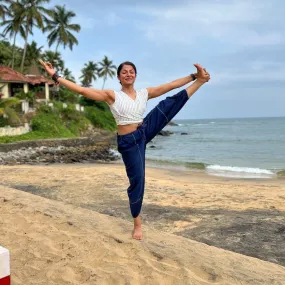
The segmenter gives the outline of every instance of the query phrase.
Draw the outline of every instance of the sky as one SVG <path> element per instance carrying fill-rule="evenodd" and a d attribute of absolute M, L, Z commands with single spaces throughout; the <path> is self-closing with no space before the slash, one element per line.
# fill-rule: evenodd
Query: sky
<path fill-rule="evenodd" d="M 158 0 L 154 1 L 114 0 L 95 1 L 91 0 L 52 0 L 48 6 L 63 5 L 67 3 L 66 8 L 77 13 L 73 21 L 81 25 L 81 31 L 76 36 L 80 44 L 71 50 L 59 48 L 67 67 L 71 70 L 76 79 L 80 78 L 82 66 L 89 61 L 101 61 L 106 54 L 117 66 L 122 62 L 128 60 L 136 64 L 138 71 L 135 89 L 157 86 L 185 76 L 195 71 L 193 63 L 201 63 L 211 75 L 211 80 L 197 91 L 174 119 L 232 118 L 247 117 L 270 117 L 285 116 L 285 20 L 284 16 L 285 0 Z M 148 101 L 146 114 L 161 100 L 178 92 L 183 87 Z M 35 29 L 34 38 L 38 44 L 48 48 L 45 35 Z M 119 90 L 121 87 L 116 77 L 107 80 L 105 88 Z M 94 88 L 102 89 L 102 80 L 93 83 Z M 18 43 L 23 43 L 19 38 Z"/>

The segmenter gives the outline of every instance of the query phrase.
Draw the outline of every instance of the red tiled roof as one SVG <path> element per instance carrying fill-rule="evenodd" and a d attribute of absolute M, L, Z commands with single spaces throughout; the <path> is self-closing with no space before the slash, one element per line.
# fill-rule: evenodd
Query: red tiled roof
<path fill-rule="evenodd" d="M 28 81 L 28 79 L 22 74 L 16 71 L 9 67 L 5 66 L 0 66 L 0 81 L 17 82 L 23 83 L 27 83 Z"/>
<path fill-rule="evenodd" d="M 16 71 L 9 67 L 5 66 L 0 66 L 0 82 L 10 82 L 25 83 L 29 83 L 35 85 L 35 84 L 46 83 L 46 82 L 50 85 L 54 85 L 54 82 L 42 76 L 38 75 L 26 75 L 26 76 Z"/>
<path fill-rule="evenodd" d="M 46 82 L 50 85 L 54 85 L 54 82 L 53 81 L 46 78 L 42 76 L 36 75 L 25 75 L 26 78 L 28 78 L 30 84 L 34 84 L 33 85 L 42 83 L 46 83 Z"/>

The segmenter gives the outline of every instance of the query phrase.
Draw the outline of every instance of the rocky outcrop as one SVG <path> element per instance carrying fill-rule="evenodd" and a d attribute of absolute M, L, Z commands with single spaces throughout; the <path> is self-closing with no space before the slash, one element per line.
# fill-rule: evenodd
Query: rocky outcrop
<path fill-rule="evenodd" d="M 112 161 L 120 158 L 110 150 L 116 147 L 116 143 L 115 134 L 111 132 L 102 131 L 95 136 L 86 138 L 62 139 L 53 139 L 30 141 L 23 141 L 15 143 L 4 144 L 0 145 L 0 164 L 8 165 L 23 164 L 48 163 L 69 163 L 102 161 Z"/>
<path fill-rule="evenodd" d="M 163 130 L 159 132 L 158 135 L 163 136 L 169 136 L 174 133 L 168 130 L 166 131 Z"/>

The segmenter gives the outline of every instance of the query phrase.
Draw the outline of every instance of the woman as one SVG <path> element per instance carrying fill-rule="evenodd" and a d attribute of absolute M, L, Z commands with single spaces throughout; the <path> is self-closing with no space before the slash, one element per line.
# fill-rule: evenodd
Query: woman
<path fill-rule="evenodd" d="M 194 64 L 198 72 L 173 81 L 169 83 L 135 91 L 134 84 L 137 74 L 136 66 L 130 62 L 124 62 L 118 68 L 117 73 L 117 77 L 122 86 L 121 91 L 107 90 L 99 90 L 80 86 L 72 82 L 58 76 L 50 63 L 46 63 L 40 60 L 40 62 L 48 73 L 54 80 L 58 84 L 62 84 L 67 88 L 84 96 L 93 100 L 106 102 L 109 106 L 118 126 L 117 140 L 118 146 L 118 150 L 122 155 L 130 185 L 127 190 L 129 199 L 130 208 L 134 221 L 134 229 L 132 233 L 132 237 L 138 240 L 142 240 L 142 232 L 140 214 L 144 195 L 145 177 L 145 156 L 146 144 L 158 134 L 179 111 L 193 94 L 203 85 L 211 79 L 209 73 L 198 64 Z M 148 100 L 157 97 L 191 82 L 196 81 L 180 92 L 163 100 L 143 118 Z"/>

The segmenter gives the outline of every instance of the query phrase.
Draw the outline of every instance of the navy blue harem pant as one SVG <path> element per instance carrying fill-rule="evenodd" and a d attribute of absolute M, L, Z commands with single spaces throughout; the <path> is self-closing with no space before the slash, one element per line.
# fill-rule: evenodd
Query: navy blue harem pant
<path fill-rule="evenodd" d="M 167 97 L 163 100 L 159 102 L 157 106 L 151 110 L 143 120 L 143 124 L 138 127 L 136 131 L 123 135 L 117 134 L 118 151 L 121 153 L 125 166 L 130 185 L 127 190 L 129 199 L 131 213 L 134 218 L 138 217 L 141 211 L 144 194 L 145 182 L 145 156 L 146 144 L 152 140 L 156 136 L 158 132 L 162 130 L 182 108 L 189 98 L 185 89 L 174 95 Z"/>

